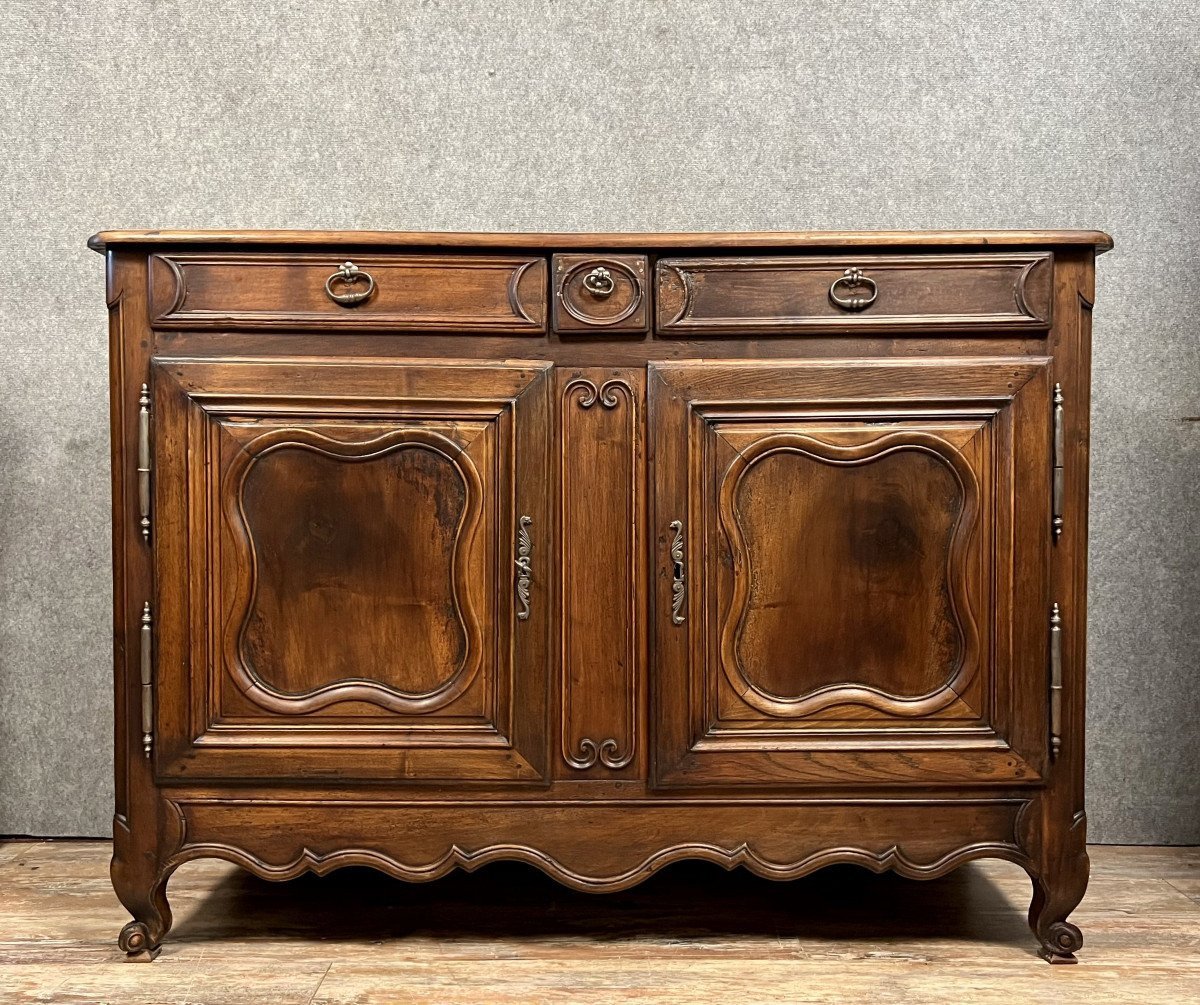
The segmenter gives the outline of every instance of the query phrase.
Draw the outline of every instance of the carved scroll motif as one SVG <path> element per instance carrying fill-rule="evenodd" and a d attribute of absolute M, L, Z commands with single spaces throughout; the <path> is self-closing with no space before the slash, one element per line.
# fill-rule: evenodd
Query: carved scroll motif
<path fill-rule="evenodd" d="M 631 764 L 635 756 L 640 660 L 637 593 L 638 558 L 639 468 L 637 394 L 626 380 L 614 377 L 601 382 L 575 375 L 561 390 L 562 464 L 563 587 L 562 752 L 565 763 L 580 772 L 598 766 L 617 771 Z M 588 700 L 573 693 L 576 681 L 588 681 Z M 582 629 L 582 625 L 612 626 L 599 631 Z M 593 470 L 596 463 L 606 466 L 602 472 Z M 591 411 L 590 419 L 579 413 Z"/>

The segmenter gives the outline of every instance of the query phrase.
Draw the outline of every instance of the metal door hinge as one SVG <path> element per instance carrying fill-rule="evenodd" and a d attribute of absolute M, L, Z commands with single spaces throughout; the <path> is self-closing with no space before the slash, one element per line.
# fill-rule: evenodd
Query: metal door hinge
<path fill-rule="evenodd" d="M 153 738 L 153 692 L 152 669 L 152 621 L 150 604 L 148 600 L 144 605 L 141 618 L 141 639 L 140 684 L 142 740 L 145 757 L 150 757 Z"/>
<path fill-rule="evenodd" d="M 1053 394 L 1052 510 L 1052 537 L 1056 544 L 1062 532 L 1064 523 L 1063 514 L 1064 488 L 1064 431 L 1063 424 L 1064 416 L 1063 403 L 1064 399 L 1061 383 L 1055 383 Z"/>
<path fill-rule="evenodd" d="M 150 444 L 150 398 L 148 385 L 143 382 L 139 404 L 138 449 L 138 481 L 140 528 L 144 541 L 149 542 L 151 525 L 150 517 L 151 497 L 150 479 L 151 475 Z"/>
<path fill-rule="evenodd" d="M 1050 733 L 1052 758 L 1058 756 L 1062 743 L 1062 622 L 1059 605 L 1052 603 L 1049 625 L 1050 639 Z"/>

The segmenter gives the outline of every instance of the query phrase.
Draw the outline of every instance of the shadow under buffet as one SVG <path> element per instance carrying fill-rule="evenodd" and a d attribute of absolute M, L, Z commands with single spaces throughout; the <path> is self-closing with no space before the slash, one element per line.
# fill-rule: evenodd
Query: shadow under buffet
<path fill-rule="evenodd" d="M 1010 232 L 588 235 L 150 231 L 100 233 L 89 243 L 106 255 L 112 399 L 116 761 L 113 886 L 133 918 L 119 939 L 131 959 L 153 959 L 171 925 L 166 883 L 183 861 L 220 856 L 270 880 L 364 864 L 413 882 L 503 859 L 527 862 L 578 891 L 625 890 L 673 861 L 697 858 L 783 880 L 841 861 L 928 879 L 981 856 L 1018 862 L 1034 883 L 1028 922 L 1047 960 L 1071 962 L 1083 936 L 1067 919 L 1086 889 L 1083 748 L 1089 369 L 1095 255 L 1112 244 L 1101 232 Z"/>

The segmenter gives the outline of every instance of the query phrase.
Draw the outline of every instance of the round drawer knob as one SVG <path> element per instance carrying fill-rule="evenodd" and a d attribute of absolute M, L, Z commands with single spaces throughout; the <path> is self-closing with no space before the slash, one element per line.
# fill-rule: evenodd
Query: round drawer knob
<path fill-rule="evenodd" d="M 875 281 L 863 274 L 862 270 L 855 267 L 845 270 L 844 274 L 832 283 L 829 290 L 829 298 L 837 306 L 848 311 L 861 311 L 875 302 L 879 290 Z M 843 296 L 838 290 L 844 290 L 850 296 Z M 866 295 L 858 295 L 861 289 Z"/>
<path fill-rule="evenodd" d="M 599 299 L 604 299 L 612 294 L 616 285 L 609 270 L 603 267 L 596 267 L 587 274 L 583 282 L 584 287 L 590 294 Z"/>
<path fill-rule="evenodd" d="M 325 290 L 330 299 L 343 306 L 352 306 L 367 300 L 375 291 L 375 281 L 370 274 L 360 269 L 350 261 L 342 263 L 339 269 L 326 280 Z M 350 288 L 365 282 L 365 289 Z M 343 292 L 334 292 L 335 282 Z"/>

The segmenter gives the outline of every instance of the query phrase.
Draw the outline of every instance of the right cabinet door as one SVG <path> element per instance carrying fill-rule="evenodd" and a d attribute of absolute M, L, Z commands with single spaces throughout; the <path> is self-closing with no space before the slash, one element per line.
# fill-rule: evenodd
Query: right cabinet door
<path fill-rule="evenodd" d="M 651 374 L 656 562 L 655 782 L 661 786 L 844 786 L 1037 784 L 1045 775 L 1048 741 L 1049 582 L 1052 403 L 1049 358 L 990 358 L 652 364 Z"/>

